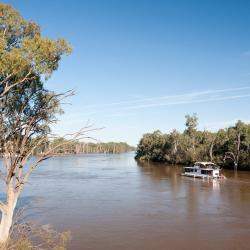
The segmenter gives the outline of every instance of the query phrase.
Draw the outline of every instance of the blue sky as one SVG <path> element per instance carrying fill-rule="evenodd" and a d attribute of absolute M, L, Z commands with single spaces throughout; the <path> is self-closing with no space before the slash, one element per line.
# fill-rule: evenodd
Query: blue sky
<path fill-rule="evenodd" d="M 70 89 L 75 89 L 78 94 L 70 99 L 71 105 L 64 106 L 66 113 L 61 117 L 61 121 L 55 126 L 54 131 L 61 134 L 79 129 L 89 121 L 96 127 L 106 127 L 92 135 L 102 141 L 126 141 L 135 146 L 143 133 L 159 129 L 166 133 L 176 127 L 180 131 L 184 129 L 185 115 L 195 113 L 199 116 L 199 128 L 215 130 L 219 128 L 229 126 L 239 119 L 250 123 L 250 17 L 249 13 L 250 1 L 192 1 L 128 0 L 124 1 L 114 0 L 65 1 L 61 0 L 41 1 L 15 0 L 17 1 L 2 1 L 12 5 L 20 11 L 25 18 L 35 21 L 41 25 L 43 34 L 51 38 L 64 37 L 69 41 L 74 49 L 71 56 L 63 58 L 59 69 L 46 84 L 50 88 L 60 92 Z"/>

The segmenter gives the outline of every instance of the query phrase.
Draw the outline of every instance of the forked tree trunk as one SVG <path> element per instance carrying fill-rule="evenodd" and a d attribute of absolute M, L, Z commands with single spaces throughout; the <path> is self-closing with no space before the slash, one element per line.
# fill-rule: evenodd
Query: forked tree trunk
<path fill-rule="evenodd" d="M 6 204 L 2 210 L 2 214 L 0 226 L 0 244 L 3 244 L 7 242 L 9 238 L 10 231 L 13 221 L 14 209 L 15 211 L 18 195 L 18 194 L 14 192 L 12 185 L 13 184 L 9 184 L 7 187 L 7 195 Z"/>

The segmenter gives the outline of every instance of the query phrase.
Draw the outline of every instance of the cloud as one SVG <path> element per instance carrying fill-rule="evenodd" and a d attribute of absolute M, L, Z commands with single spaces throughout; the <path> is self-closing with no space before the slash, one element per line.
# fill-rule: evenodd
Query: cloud
<path fill-rule="evenodd" d="M 119 108 L 123 110 L 126 109 L 137 109 L 153 107 L 162 106 L 175 105 L 192 103 L 209 101 L 208 99 L 216 101 L 221 100 L 230 100 L 229 96 L 224 97 L 220 95 L 232 92 L 237 92 L 250 90 L 250 86 L 245 86 L 243 87 L 230 88 L 213 90 L 208 90 L 193 92 L 174 95 L 168 95 L 152 97 L 144 98 L 133 100 L 129 100 L 125 101 L 108 103 L 99 105 L 90 105 L 83 107 L 86 109 L 95 109 L 99 108 L 104 109 L 109 109 L 115 107 L 116 109 Z M 231 100 L 232 99 L 247 97 L 247 95 L 246 95 L 231 96 Z M 208 100 L 203 100 L 205 98 Z"/>
<path fill-rule="evenodd" d="M 215 97 L 211 96 L 206 96 L 206 98 L 198 99 L 194 99 L 190 100 L 186 99 L 167 102 L 163 102 L 148 104 L 139 105 L 126 107 L 123 109 L 128 110 L 141 109 L 148 108 L 164 106 L 166 106 L 181 105 L 186 104 L 203 103 L 217 101 L 229 100 L 238 99 L 249 97 L 250 97 L 250 93 L 248 94 L 237 95 L 225 96 L 219 96 Z"/>
<path fill-rule="evenodd" d="M 83 120 L 87 117 L 93 117 L 120 117 L 126 117 L 136 114 L 130 112 L 133 110 L 137 110 L 153 108 L 166 106 L 183 105 L 199 103 L 204 103 L 222 101 L 237 100 L 235 99 L 250 98 L 250 86 L 243 86 L 245 87 L 240 87 L 199 91 L 194 92 L 171 95 L 167 95 L 151 97 L 144 98 L 133 100 L 127 100 L 119 102 L 113 102 L 104 104 L 84 106 L 85 113 L 72 113 L 71 115 L 64 117 L 70 122 L 79 122 Z"/>

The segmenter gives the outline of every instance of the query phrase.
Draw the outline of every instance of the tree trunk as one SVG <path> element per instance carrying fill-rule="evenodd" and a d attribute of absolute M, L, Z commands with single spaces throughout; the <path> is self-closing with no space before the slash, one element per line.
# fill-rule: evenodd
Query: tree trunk
<path fill-rule="evenodd" d="M 7 199 L 6 204 L 3 210 L 2 209 L 2 214 L 0 226 L 0 244 L 3 244 L 7 242 L 9 238 L 10 230 L 12 225 L 14 212 L 16 206 L 17 200 L 17 193 L 15 193 L 13 189 L 11 184 L 9 184 L 9 185 L 7 188 Z"/>
<path fill-rule="evenodd" d="M 234 170 L 237 170 L 238 166 L 237 162 L 235 162 L 234 165 Z"/>
<path fill-rule="evenodd" d="M 213 142 L 210 146 L 209 153 L 211 163 L 213 160 L 213 149 L 214 145 Z"/>
<path fill-rule="evenodd" d="M 177 141 L 174 141 L 174 150 L 173 154 L 175 155 L 177 152 Z"/>
<path fill-rule="evenodd" d="M 237 146 L 236 157 L 234 158 L 236 158 L 235 162 L 234 169 L 237 170 L 239 161 L 240 149 L 241 139 L 240 135 L 241 136 L 240 132 L 237 137 Z"/>

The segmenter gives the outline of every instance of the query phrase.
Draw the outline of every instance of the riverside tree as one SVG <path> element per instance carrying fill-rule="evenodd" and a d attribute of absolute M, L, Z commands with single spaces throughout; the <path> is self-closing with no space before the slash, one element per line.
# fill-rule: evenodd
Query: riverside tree
<path fill-rule="evenodd" d="M 250 124 L 247 124 L 239 120 L 235 125 L 225 129 L 221 129 L 217 132 L 201 131 L 197 130 L 198 119 L 195 114 L 191 116 L 187 115 L 185 124 L 186 128 L 183 133 L 178 132 L 175 130 L 168 134 L 164 134 L 158 131 L 151 133 L 144 134 L 138 145 L 136 153 L 136 159 L 143 160 L 148 160 L 161 162 L 165 162 L 173 164 L 190 164 L 196 161 L 212 161 L 220 165 L 230 168 L 234 167 L 235 171 L 239 167 L 242 169 L 250 169 Z"/>
<path fill-rule="evenodd" d="M 235 125 L 235 126 L 229 129 L 228 132 L 228 136 L 230 140 L 230 144 L 229 145 L 228 150 L 225 154 L 224 160 L 226 161 L 230 161 L 234 163 L 234 168 L 237 169 L 240 161 L 242 159 L 243 159 L 249 163 L 250 146 L 249 148 L 250 142 L 250 131 L 249 126 L 248 126 L 241 121 L 238 121 Z"/>
<path fill-rule="evenodd" d="M 46 159 L 51 155 L 52 149 L 48 150 L 31 162 L 26 163 L 32 155 L 35 149 L 45 143 L 50 139 L 50 128 L 51 124 L 57 121 L 56 116 L 62 112 L 60 105 L 61 101 L 67 96 L 73 94 L 70 92 L 63 94 L 57 94 L 46 89 L 43 84 L 58 67 L 58 64 L 62 56 L 71 52 L 69 44 L 63 39 L 53 40 L 42 36 L 39 27 L 36 23 L 24 20 L 20 14 L 9 5 L 0 4 L 0 154 L 2 157 L 0 178 L 4 182 L 5 188 L 5 197 L 0 203 L 1 218 L 0 227 L 0 244 L 4 244 L 8 239 L 13 219 L 14 211 L 23 186 L 28 180 L 32 172 L 38 165 L 42 161 Z M 82 135 L 87 128 L 73 135 L 73 140 Z"/>

